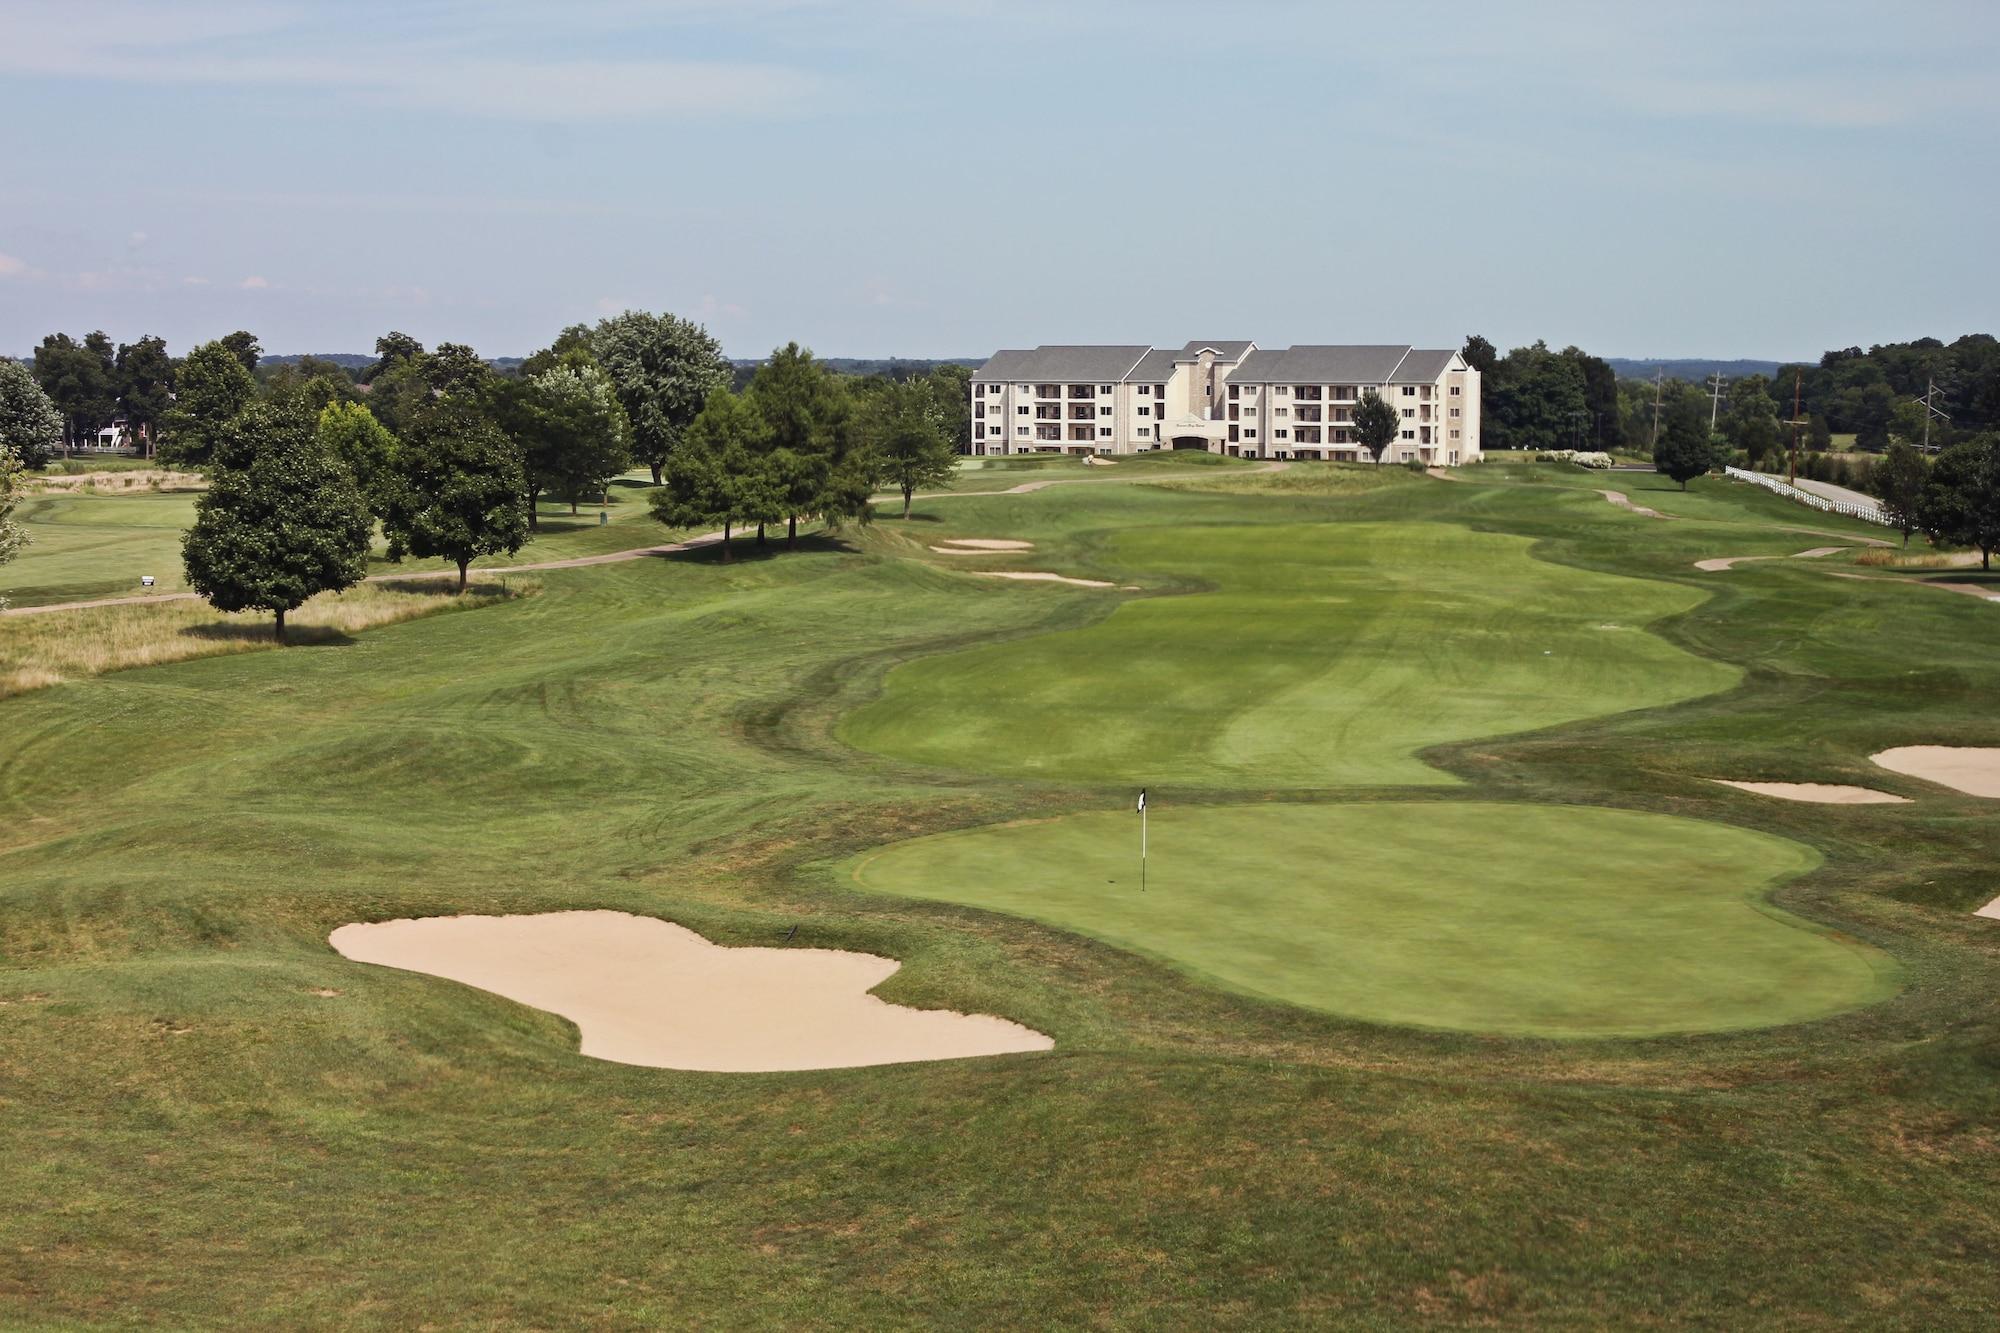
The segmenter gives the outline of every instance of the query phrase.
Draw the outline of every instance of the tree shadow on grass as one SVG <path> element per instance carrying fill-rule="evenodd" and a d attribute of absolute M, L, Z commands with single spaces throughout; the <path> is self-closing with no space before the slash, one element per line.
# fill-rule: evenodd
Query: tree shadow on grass
<path fill-rule="evenodd" d="M 214 623 L 186 626 L 179 631 L 183 636 L 207 642 L 243 642 L 265 644 L 275 642 L 272 624 L 266 620 L 238 623 Z M 286 646 L 342 647 L 353 645 L 356 641 L 351 635 L 335 627 L 314 625 L 287 625 L 283 640 Z"/>
<path fill-rule="evenodd" d="M 821 532 L 801 533 L 795 547 L 788 548 L 782 533 L 771 538 L 760 547 L 753 536 L 733 538 L 730 548 L 731 563 L 740 564 L 797 555 L 839 553 L 851 553 L 856 549 L 840 536 Z M 659 558 L 708 564 L 724 564 L 722 543 L 718 541 L 680 551 L 659 553 Z"/>

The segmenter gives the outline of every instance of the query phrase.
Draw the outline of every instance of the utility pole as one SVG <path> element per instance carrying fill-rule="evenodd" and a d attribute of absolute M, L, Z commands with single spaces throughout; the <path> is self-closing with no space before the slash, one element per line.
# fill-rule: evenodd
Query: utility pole
<path fill-rule="evenodd" d="M 1715 431 L 1717 423 L 1720 397 L 1723 386 L 1726 382 L 1726 377 L 1717 372 L 1710 377 L 1711 395 L 1711 435 Z"/>
<path fill-rule="evenodd" d="M 1797 461 L 1801 428 L 1806 424 L 1802 408 L 1802 370 L 1795 370 L 1795 400 L 1793 417 L 1789 423 L 1792 428 L 1792 444 L 1790 454 L 1790 484 L 1796 488 L 1797 474 Z"/>
<path fill-rule="evenodd" d="M 1656 386 L 1655 401 L 1653 405 L 1652 447 L 1657 451 L 1662 404 L 1663 377 L 1664 373 L 1663 367 L 1657 367 L 1656 372 Z"/>
<path fill-rule="evenodd" d="M 1933 377 L 1927 377 L 1927 389 L 1925 394 L 1916 400 L 1925 407 L 1924 434 L 1921 449 L 1927 453 L 1933 448 L 1930 442 L 1932 419 L 1950 422 L 1950 417 L 1937 408 L 1935 401 L 1937 389 Z"/>

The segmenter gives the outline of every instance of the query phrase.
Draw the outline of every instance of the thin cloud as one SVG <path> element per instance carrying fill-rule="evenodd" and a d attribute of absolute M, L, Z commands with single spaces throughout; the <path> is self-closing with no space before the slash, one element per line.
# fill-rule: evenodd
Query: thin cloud
<path fill-rule="evenodd" d="M 253 275 L 245 278 L 240 282 L 240 287 L 250 290 L 260 290 L 269 288 L 270 284 L 263 276 Z"/>
<path fill-rule="evenodd" d="M 0 277 L 10 277 L 24 275 L 28 272 L 28 266 L 25 261 L 11 255 L 0 253 Z"/>

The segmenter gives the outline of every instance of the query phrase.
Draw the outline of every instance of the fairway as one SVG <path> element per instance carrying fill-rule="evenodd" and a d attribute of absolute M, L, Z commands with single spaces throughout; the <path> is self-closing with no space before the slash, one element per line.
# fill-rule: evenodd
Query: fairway
<path fill-rule="evenodd" d="M 1535 559 L 1526 539 L 1422 522 L 1144 528 L 1115 535 L 1104 558 L 1149 587 L 1170 580 L 1186 593 L 1127 602 L 1098 624 L 919 660 L 890 672 L 880 698 L 847 718 L 840 735 L 857 747 L 941 767 L 1079 781 L 1265 787 L 1453 782 L 1414 756 L 1428 744 L 1535 729 L 1725 691 L 1740 678 L 1735 668 L 1692 656 L 1640 627 L 1698 604 L 1702 594 L 1683 587 L 1595 573 Z"/>
<path fill-rule="evenodd" d="M 1893 964 L 1879 951 L 1835 938 L 1761 901 L 1773 885 L 1813 867 L 1818 857 L 1800 844 L 1713 823 L 1599 809 L 1447 802 L 1180 808 L 1155 814 L 1147 890 L 1140 891 L 1136 820 L 1128 813 L 1097 813 L 923 837 L 859 858 L 853 879 L 870 890 L 990 908 L 1082 932 L 1160 959 L 1234 990 L 1369 1021 L 1515 1035 L 1632 1036 L 1770 1025 L 1816 1018 L 1881 999 L 1893 992 Z"/>

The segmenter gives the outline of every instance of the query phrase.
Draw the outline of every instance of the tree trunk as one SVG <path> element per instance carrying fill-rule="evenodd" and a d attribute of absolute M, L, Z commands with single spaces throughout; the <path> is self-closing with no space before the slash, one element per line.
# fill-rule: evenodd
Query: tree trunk
<path fill-rule="evenodd" d="M 467 574 L 469 561 L 465 559 L 458 559 L 457 564 L 459 578 L 457 591 L 461 594 L 465 592 L 467 587 Z"/>
<path fill-rule="evenodd" d="M 787 545 L 788 549 L 795 549 L 797 534 L 797 514 L 788 515 L 788 528 Z"/>
<path fill-rule="evenodd" d="M 766 523 L 760 519 L 757 525 L 757 535 L 756 539 L 759 547 L 764 547 L 766 544 Z"/>
<path fill-rule="evenodd" d="M 913 486 L 905 484 L 902 489 L 904 503 L 902 517 L 905 521 L 909 520 L 913 493 Z"/>
<path fill-rule="evenodd" d="M 274 638 L 280 645 L 284 643 L 285 610 L 280 608 L 275 611 L 274 632 Z"/>
<path fill-rule="evenodd" d="M 540 488 L 531 485 L 528 489 L 527 495 L 528 505 L 528 525 L 531 533 L 538 532 L 538 507 Z"/>
<path fill-rule="evenodd" d="M 723 532 L 722 555 L 722 562 L 727 563 L 731 561 L 732 557 L 730 544 L 733 522 L 726 518 Z"/>
<path fill-rule="evenodd" d="M 657 487 L 663 483 L 662 466 L 658 463 L 654 463 L 650 465 L 652 484 Z"/>
<path fill-rule="evenodd" d="M 578 500 L 573 494 L 570 501 L 572 516 L 577 516 L 578 512 Z"/>

